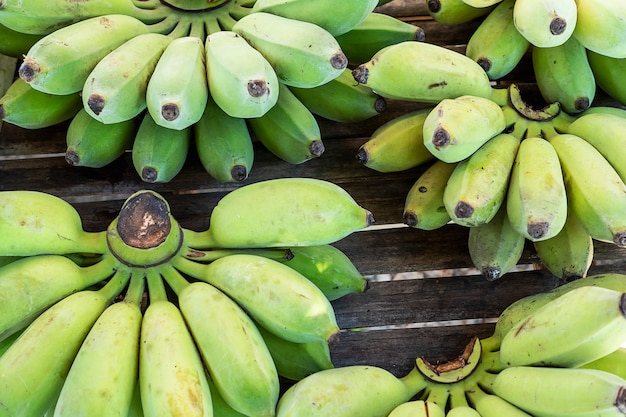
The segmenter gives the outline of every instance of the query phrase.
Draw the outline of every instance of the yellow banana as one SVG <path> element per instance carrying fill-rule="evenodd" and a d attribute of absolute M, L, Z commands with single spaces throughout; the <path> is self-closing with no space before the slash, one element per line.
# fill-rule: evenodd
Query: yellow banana
<path fill-rule="evenodd" d="M 515 25 L 523 36 L 533 45 L 541 48 L 558 46 L 562 44 L 571 37 L 577 25 L 577 21 L 578 13 L 576 0 L 516 0 L 513 11 Z"/>
<path fill-rule="evenodd" d="M 0 44 L 0 54 L 11 57 L 21 59 L 25 56 L 28 51 L 36 42 L 42 38 L 42 35 L 23 33 L 9 28 L 0 23 L 0 38 L 3 40 Z"/>
<path fill-rule="evenodd" d="M 463 0 L 431 0 L 427 2 L 428 12 L 433 19 L 439 23 L 445 25 L 458 25 L 469 22 L 480 17 L 484 16 L 490 12 L 491 8 L 489 7 L 477 7 L 470 5 Z"/>
<path fill-rule="evenodd" d="M 594 75 L 597 84 L 603 91 L 623 105 L 626 104 L 626 89 L 622 80 L 623 75 L 626 70 L 626 58 L 614 58 L 587 50 L 588 60 Z"/>
<path fill-rule="evenodd" d="M 584 47 L 593 52 L 615 58 L 626 58 L 626 45 L 623 40 L 626 35 L 626 4 L 618 1 L 614 2 L 607 2 L 595 0 L 577 0 L 578 20 L 574 31 L 574 35 Z"/>

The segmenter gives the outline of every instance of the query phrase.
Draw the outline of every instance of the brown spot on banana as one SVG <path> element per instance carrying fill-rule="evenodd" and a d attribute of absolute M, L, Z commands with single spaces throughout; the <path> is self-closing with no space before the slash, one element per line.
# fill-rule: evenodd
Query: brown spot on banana
<path fill-rule="evenodd" d="M 99 94 L 92 94 L 88 97 L 87 104 L 87 105 L 92 111 L 95 115 L 99 115 L 104 109 L 106 104 L 106 98 Z"/>
<path fill-rule="evenodd" d="M 348 64 L 348 59 L 345 54 L 341 51 L 338 51 L 330 57 L 330 61 L 331 65 L 334 69 L 341 70 L 346 68 Z"/>
<path fill-rule="evenodd" d="M 269 90 L 267 87 L 267 83 L 263 80 L 250 80 L 247 85 L 247 90 L 250 96 L 255 97 L 261 97 L 269 92 Z"/>
<path fill-rule="evenodd" d="M 565 32 L 567 25 L 567 21 L 561 17 L 560 16 L 556 16 L 551 20 L 549 28 L 550 28 L 550 33 L 554 35 L 559 35 Z"/>
<path fill-rule="evenodd" d="M 167 103 L 161 106 L 161 114 L 165 120 L 169 121 L 173 121 L 178 118 L 180 114 L 180 110 L 179 106 L 175 103 Z"/>

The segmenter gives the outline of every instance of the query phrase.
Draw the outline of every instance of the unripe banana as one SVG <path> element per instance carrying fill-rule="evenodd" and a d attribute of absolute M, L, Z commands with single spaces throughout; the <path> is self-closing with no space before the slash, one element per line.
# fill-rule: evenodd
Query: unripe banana
<path fill-rule="evenodd" d="M 198 156 L 205 170 L 215 179 L 221 183 L 243 182 L 248 176 L 252 168 L 254 160 L 254 149 L 252 139 L 245 119 L 229 116 L 214 102 L 213 98 L 209 96 L 202 116 L 198 122 L 193 125 L 194 141 Z"/>
<path fill-rule="evenodd" d="M 473 32 L 466 46 L 466 55 L 478 63 L 485 71 L 491 80 L 498 80 L 511 72 L 519 64 L 531 45 L 515 26 L 513 18 L 513 8 L 516 0 L 503 0 L 485 18 Z"/>
<path fill-rule="evenodd" d="M 101 59 L 89 74 L 82 90 L 83 105 L 90 115 L 105 124 L 116 123 L 134 118 L 146 108 L 146 91 L 149 80 L 161 55 L 171 40 L 168 36 L 156 33 L 146 33 L 135 36 L 118 47 Z"/>
<path fill-rule="evenodd" d="M 569 134 L 561 134 L 548 139 L 558 153 L 568 195 L 568 200 L 574 212 L 593 239 L 612 242 L 619 246 L 626 246 L 626 220 L 623 215 L 626 211 L 626 186 L 610 163 L 590 143 L 575 135 Z"/>
<path fill-rule="evenodd" d="M 378 5 L 378 0 L 344 0 L 339 3 L 333 0 L 319 0 L 315 1 L 305 0 L 257 0 L 252 7 L 252 13 L 265 12 L 281 16 L 292 19 L 313 23 L 323 28 L 334 36 L 337 36 L 347 32 L 363 21 Z"/>
<path fill-rule="evenodd" d="M 492 97 L 493 91 L 488 76 L 480 65 L 463 54 L 440 46 L 423 42 L 406 41 L 385 47 L 376 53 L 371 60 L 356 67 L 353 71 L 353 75 L 356 81 L 369 87 L 378 94 L 386 98 L 431 103 L 437 103 L 446 98 L 454 98 L 464 95 L 471 95 L 479 97 Z"/>
<path fill-rule="evenodd" d="M 498 104 L 487 98 L 465 95 L 454 98 L 444 99 L 433 108 L 426 118 L 423 128 L 423 138 L 425 147 L 439 159 L 449 163 L 458 162 L 467 158 L 492 138 L 504 131 L 506 124 L 504 112 Z"/>
<path fill-rule="evenodd" d="M 186 160 L 190 145 L 192 127 L 179 130 L 172 129 L 157 125 L 151 115 L 147 112 L 143 117 L 134 140 L 132 150 L 132 160 L 136 171 L 142 181 L 152 183 L 163 183 L 171 181 L 182 169 Z"/>
<path fill-rule="evenodd" d="M 112 51 L 131 38 L 148 32 L 148 27 L 141 21 L 131 16 L 125 15 L 108 15 L 90 18 L 59 29 L 44 37 L 31 47 L 19 68 L 19 76 L 35 89 L 49 94 L 64 95 L 80 92 L 90 73 L 99 61 Z"/>
<path fill-rule="evenodd" d="M 594 369 L 611 373 L 623 379 L 626 379 L 626 347 L 621 347 L 616 350 L 594 361 L 588 363 L 581 366 L 584 369 Z"/>
<path fill-rule="evenodd" d="M 314 87 L 323 84 L 340 75 L 343 70 L 347 67 L 348 61 L 333 35 L 319 26 L 304 21 L 287 18 L 263 12 L 255 12 L 242 18 L 233 26 L 232 30 L 240 35 L 251 45 L 261 53 L 273 67 L 280 81 L 290 86 L 303 87 Z"/>
<path fill-rule="evenodd" d="M 190 36 L 186 36 L 172 40 L 158 60 L 148 82 L 146 90 L 146 103 L 148 111 L 158 125 L 169 128 L 179 130 L 185 129 L 198 121 L 202 115 L 209 93 L 205 61 L 205 54 L 204 43 L 200 39 Z"/>
<path fill-rule="evenodd" d="M 490 12 L 491 8 L 489 7 L 480 8 L 469 5 L 463 0 L 427 0 L 427 6 L 429 15 L 436 21 L 444 25 L 458 25 L 469 22 L 482 16 L 486 15 Z"/>
<path fill-rule="evenodd" d="M 626 58 L 626 45 L 624 41 L 626 34 L 626 4 L 620 1 L 610 2 L 595 0 L 577 0 L 578 20 L 574 31 L 574 35 L 584 47 L 593 52 L 615 58 Z"/>
<path fill-rule="evenodd" d="M 36 42 L 42 38 L 42 35 L 24 33 L 8 28 L 0 23 L 0 37 L 3 41 L 0 45 L 0 54 L 11 57 L 21 59 L 26 55 L 28 51 Z"/>
<path fill-rule="evenodd" d="M 211 395 L 211 400 L 213 407 L 213 416 L 218 417 L 247 417 L 246 415 L 239 412 L 235 410 L 220 396 L 219 391 L 215 383 L 211 380 L 210 375 L 207 374 L 207 378 Z"/>
<path fill-rule="evenodd" d="M 467 158 L 458 163 L 449 178 L 443 194 L 444 205 L 451 219 L 456 223 L 466 226 L 476 226 L 487 223 L 494 217 L 505 199 L 512 169 L 520 143 L 519 139 L 509 133 L 501 133 L 490 139 L 475 152 Z"/>
<path fill-rule="evenodd" d="M 479 8 L 492 6 L 497 4 L 503 1 L 504 0 L 463 0 L 465 3 L 473 7 Z"/>
<path fill-rule="evenodd" d="M 565 42 L 557 46 L 545 48 L 532 48 L 532 60 L 535 77 L 540 93 L 548 103 L 559 102 L 565 111 L 571 113 L 579 113 L 590 107 L 594 99 L 596 91 L 596 81 L 587 57 L 587 50 L 575 37 L 571 37 Z"/>
<path fill-rule="evenodd" d="M 388 417 L 445 417 L 446 415 L 444 409 L 434 402 L 422 400 L 413 400 L 401 404 L 394 408 L 388 415 Z"/>
<path fill-rule="evenodd" d="M 223 111 L 232 117 L 247 118 L 261 117 L 276 104 L 279 94 L 278 78 L 274 69 L 261 53 L 254 48 L 241 36 L 234 32 L 228 31 L 219 31 L 208 36 L 205 43 L 208 81 L 211 96 Z"/>
<path fill-rule="evenodd" d="M 425 145 L 423 136 L 425 120 L 433 107 L 415 110 L 394 118 L 384 123 L 375 130 L 367 141 L 358 149 L 356 157 L 359 162 L 369 168 L 381 172 L 395 172 L 407 170 L 433 160 L 434 156 Z"/>
<path fill-rule="evenodd" d="M 136 123 L 134 119 L 112 124 L 105 124 L 91 117 L 83 107 L 71 120 L 66 132 L 66 150 L 65 159 L 71 166 L 83 166 L 93 168 L 99 168 L 110 164 L 127 150 L 132 148 L 136 132 Z"/>
<path fill-rule="evenodd" d="M 444 226 L 451 220 L 444 204 L 443 197 L 447 182 L 450 176 L 455 168 L 456 164 L 449 164 L 440 160 L 436 160 L 413 184 L 407 194 L 403 211 L 403 220 L 409 226 L 424 230 L 434 230 Z"/>
<path fill-rule="evenodd" d="M 512 171 L 506 199 L 506 206 L 509 219 L 514 229 L 531 241 L 545 240 L 555 236 L 563 227 L 567 217 L 568 203 L 564 181 L 558 154 L 550 142 L 538 137 L 531 137 L 523 140 L 520 144 Z"/>
<path fill-rule="evenodd" d="M 541 48 L 558 46 L 562 44 L 571 37 L 577 25 L 577 0 L 516 0 L 514 7 L 514 19 L 515 25 L 523 36 L 533 45 Z"/>
<path fill-rule="evenodd" d="M 476 386 L 466 391 L 471 405 L 479 414 L 482 417 L 534 417 L 500 397 L 496 395 L 485 392 L 478 386 Z"/>
<path fill-rule="evenodd" d="M 603 91 L 623 105 L 626 104 L 626 89 L 623 80 L 623 76 L 626 71 L 626 58 L 613 58 L 587 50 L 588 60 L 594 75 L 597 84 Z"/>
<path fill-rule="evenodd" d="M 0 120 L 27 129 L 40 129 L 58 124 L 73 118 L 82 107 L 80 94 L 60 95 L 52 95 L 35 90 L 21 78 L 16 78 L 0 98 Z"/>

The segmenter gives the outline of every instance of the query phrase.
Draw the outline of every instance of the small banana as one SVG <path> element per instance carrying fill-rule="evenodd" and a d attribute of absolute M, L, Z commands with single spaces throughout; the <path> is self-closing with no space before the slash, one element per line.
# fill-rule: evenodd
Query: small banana
<path fill-rule="evenodd" d="M 2 39 L 2 43 L 0 43 L 0 54 L 10 57 L 21 59 L 25 56 L 30 48 L 44 36 L 40 35 L 24 33 L 9 28 L 0 23 L 0 38 Z"/>
<path fill-rule="evenodd" d="M 158 60 L 146 87 L 146 104 L 148 111 L 156 123 L 161 126 L 178 130 L 184 129 L 196 123 L 202 115 L 209 93 L 205 61 L 205 54 L 204 43 L 198 37 L 186 36 L 174 39 L 167 46 Z"/>
<path fill-rule="evenodd" d="M 595 53 L 615 58 L 626 58 L 626 45 L 623 40 L 626 35 L 626 5 L 622 2 L 607 2 L 596 0 L 577 0 L 578 21 L 574 30 L 574 35 L 585 48 Z"/>
<path fill-rule="evenodd" d="M 466 390 L 466 394 L 472 407 L 478 412 L 481 417 L 534 417 L 509 402 L 498 396 L 484 391 L 479 386 L 475 386 Z"/>
<path fill-rule="evenodd" d="M 623 75 L 626 70 L 626 58 L 614 58 L 587 50 L 588 60 L 594 75 L 597 85 L 601 89 L 611 97 L 623 105 L 626 104 L 626 88 L 624 88 Z"/>
<path fill-rule="evenodd" d="M 261 53 L 254 48 L 241 36 L 234 32 L 228 31 L 219 31 L 208 36 L 205 43 L 208 83 L 210 92 L 213 99 L 223 111 L 232 117 L 247 118 L 261 117 L 277 103 L 279 92 L 278 77 L 274 69 Z"/>
<path fill-rule="evenodd" d="M 463 0 L 429 0 L 427 3 L 428 13 L 437 22 L 444 25 L 458 25 L 469 22 L 480 17 L 487 15 L 490 11 L 492 7 L 477 7 L 470 5 Z"/>
<path fill-rule="evenodd" d="M 290 86 L 303 87 L 314 87 L 323 84 L 340 75 L 347 66 L 348 60 L 333 35 L 319 26 L 308 22 L 283 17 L 264 12 L 251 13 L 237 21 L 232 30 L 242 36 L 245 40 L 262 54 L 273 67 L 280 81 Z"/>
<path fill-rule="evenodd" d="M 388 417 L 445 417 L 446 414 L 443 408 L 434 402 L 422 400 L 412 400 L 401 404 L 394 408 L 388 415 Z"/>
<path fill-rule="evenodd" d="M 533 45 L 541 48 L 558 46 L 562 44 L 571 37 L 577 25 L 577 18 L 579 15 L 576 0 L 516 0 L 513 11 L 515 25 L 521 34 Z"/>

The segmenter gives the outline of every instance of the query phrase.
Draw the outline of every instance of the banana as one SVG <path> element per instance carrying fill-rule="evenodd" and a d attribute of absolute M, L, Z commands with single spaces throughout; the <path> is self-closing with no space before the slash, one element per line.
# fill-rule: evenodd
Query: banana
<path fill-rule="evenodd" d="M 205 43 L 208 83 L 210 92 L 212 97 L 222 110 L 232 117 L 247 118 L 261 117 L 276 104 L 279 94 L 278 75 L 267 59 L 241 36 L 231 31 L 219 31 L 208 36 Z"/>
<path fill-rule="evenodd" d="M 196 263 L 183 258 L 173 259 L 173 265 L 183 273 L 215 286 L 242 306 L 253 319 L 268 330 L 285 339 L 297 343 L 336 339 L 339 330 L 332 306 L 321 290 L 299 273 L 278 261 L 251 254 L 234 254 L 219 259 L 206 265 Z"/>
<path fill-rule="evenodd" d="M 207 378 L 211 395 L 211 399 L 213 407 L 213 416 L 218 417 L 247 417 L 246 415 L 239 412 L 233 409 L 220 395 L 216 385 L 211 379 L 210 375 L 207 374 Z"/>
<path fill-rule="evenodd" d="M 319 26 L 308 22 L 283 17 L 263 12 L 255 12 L 243 17 L 233 26 L 232 30 L 241 36 L 264 56 L 274 69 L 279 80 L 289 86 L 304 87 L 313 87 L 321 85 L 340 75 L 347 66 L 348 60 L 333 35 Z"/>
<path fill-rule="evenodd" d="M 444 204 L 443 197 L 448 179 L 457 165 L 455 164 L 449 164 L 440 160 L 435 160 L 435 162 L 418 177 L 409 190 L 406 197 L 403 212 L 403 222 L 409 226 L 424 230 L 434 230 L 444 226 L 451 220 Z"/>
<path fill-rule="evenodd" d="M 412 401 L 404 402 L 393 409 L 388 415 L 388 417 L 445 417 L 446 414 L 443 408 L 434 402 L 421 400 L 414 400 Z"/>
<path fill-rule="evenodd" d="M 562 44 L 571 37 L 574 32 L 577 25 L 577 18 L 580 14 L 578 12 L 576 0 L 516 0 L 513 12 L 515 25 L 519 31 L 532 45 L 542 48 L 558 46 Z"/>
<path fill-rule="evenodd" d="M 468 246 L 470 257 L 474 266 L 480 271 L 484 278 L 490 281 L 497 280 L 516 266 L 522 255 L 526 241 L 525 237 L 513 228 L 508 218 L 505 205 L 502 205 L 495 216 L 489 222 L 479 225 L 470 228 L 468 238 Z"/>
<path fill-rule="evenodd" d="M 464 95 L 454 98 L 444 99 L 435 106 L 427 116 L 423 128 L 423 138 L 424 144 L 429 151 L 439 159 L 449 163 L 459 162 L 467 158 L 492 138 L 503 132 L 506 126 L 505 116 L 501 107 L 495 102 L 487 98 Z"/>
<path fill-rule="evenodd" d="M 64 298 L 37 317 L 22 334 L 0 358 L 0 405 L 0 415 L 8 417 L 33 416 L 44 414 L 56 398 L 61 389 L 70 367 L 83 341 L 97 319 L 111 302 L 123 290 L 129 275 L 122 272 L 117 274 L 103 287 L 97 291 L 81 291 Z"/>
<path fill-rule="evenodd" d="M 626 339 L 626 320 L 624 306 L 626 299 L 622 292 L 597 286 L 590 286 L 570 290 L 533 312 L 521 322 L 516 324 L 503 338 L 500 348 L 500 360 L 510 366 L 541 365 L 568 367 L 577 367 L 611 353 L 623 344 Z M 577 311 L 575 316 L 570 315 L 572 311 Z"/>
<path fill-rule="evenodd" d="M 348 366 L 319 371 L 299 381 L 287 389 L 278 402 L 276 417 L 347 417 L 352 416 L 369 417 L 386 416 L 397 406 L 408 401 L 427 386 L 427 382 L 415 368 L 406 376 L 399 378 L 383 368 L 363 365 Z M 341 391 L 346 395 L 336 395 Z"/>
<path fill-rule="evenodd" d="M 566 416 L 570 417 L 581 416 L 618 416 L 623 415 L 626 408 L 626 381 L 610 373 L 596 370 L 541 367 L 526 367 L 520 366 L 505 369 L 494 377 L 493 390 L 498 396 L 535 416 Z"/>
<path fill-rule="evenodd" d="M 149 80 L 162 53 L 171 41 L 170 37 L 157 33 L 146 33 L 135 36 L 118 47 L 101 59 L 89 74 L 84 84 L 82 91 L 83 106 L 91 116 L 106 124 L 116 123 L 134 118 L 146 108 L 146 91 Z"/>
<path fill-rule="evenodd" d="M 549 139 L 558 154 L 570 203 L 574 212 L 593 239 L 612 242 L 619 246 L 626 246 L 626 223 L 623 215 L 626 211 L 626 187 L 616 171 L 602 155 L 590 144 L 580 137 L 570 134 L 560 134 Z"/>
<path fill-rule="evenodd" d="M 362 22 L 378 5 L 378 0 L 344 0 L 339 3 L 333 0 L 319 0 L 315 1 L 305 0 L 257 0 L 254 4 L 251 11 L 253 13 L 264 12 L 273 14 L 288 18 L 307 22 L 315 24 L 323 28 L 334 36 L 338 36 L 347 32 Z"/>
<path fill-rule="evenodd" d="M 571 113 L 579 113 L 590 107 L 594 99 L 596 91 L 596 81 L 588 60 L 586 48 L 574 37 L 570 37 L 567 41 L 557 46 L 545 48 L 532 48 L 532 55 L 533 68 L 538 88 L 544 99 L 548 102 L 559 102 L 565 111 Z"/>
<path fill-rule="evenodd" d="M 130 408 L 137 382 L 140 331 L 142 316 L 140 305 L 144 290 L 144 278 L 142 274 L 136 274 L 132 276 L 129 289 L 122 300 L 107 307 L 94 324 L 80 348 L 71 366 L 57 401 L 54 414 L 55 417 L 98 416 L 125 416 Z"/>
<path fill-rule="evenodd" d="M 300 164 L 314 158 L 320 157 L 325 149 L 321 137 L 320 127 L 314 115 L 289 89 L 286 85 L 279 83 L 279 96 L 276 103 L 267 113 L 260 117 L 247 119 L 249 126 L 256 137 L 267 149 L 279 158 L 291 164 Z"/>
<path fill-rule="evenodd" d="M 141 395 L 140 386 L 138 382 L 136 382 L 132 400 L 128 412 L 127 417 L 142 417 L 144 416 L 142 407 L 141 402 Z M 44 416 L 47 417 L 53 417 L 51 416 Z"/>
<path fill-rule="evenodd" d="M 335 37 L 345 55 L 347 56 L 349 63 L 355 66 L 370 60 L 378 51 L 387 46 L 406 41 L 416 41 L 421 42 L 426 39 L 424 30 L 420 27 L 385 13 L 372 12 L 359 24 L 346 33 L 339 35 Z"/>
<path fill-rule="evenodd" d="M 213 98 L 209 96 L 202 116 L 198 122 L 193 125 L 193 137 L 198 156 L 205 170 L 215 179 L 221 183 L 243 182 L 248 176 L 252 168 L 254 160 L 254 148 L 251 136 L 245 119 L 230 116 L 226 113 L 214 102 Z"/>
<path fill-rule="evenodd" d="M 579 368 L 588 369 L 592 369 L 599 370 L 611 373 L 623 379 L 626 379 L 626 347 L 621 347 L 616 350 L 594 361 L 584 364 Z"/>
<path fill-rule="evenodd" d="M 626 88 L 625 90 L 622 76 L 626 70 L 626 58 L 614 58 L 587 50 L 588 60 L 594 75 L 597 85 L 601 89 L 611 97 L 623 105 L 626 104 Z"/>
<path fill-rule="evenodd" d="M 61 95 L 52 95 L 33 89 L 30 85 L 20 78 L 16 78 L 11 84 L 5 93 L 0 98 L 0 120 L 27 129 L 40 129 L 59 124 L 74 117 L 82 107 L 82 102 L 79 94 Z"/>
<path fill-rule="evenodd" d="M 444 25 L 458 25 L 469 22 L 480 17 L 487 15 L 492 8 L 490 7 L 475 7 L 468 4 L 463 0 L 429 0 L 427 3 L 428 13 L 437 22 Z"/>
<path fill-rule="evenodd" d="M 71 166 L 83 166 L 93 168 L 99 168 L 110 164 L 127 150 L 132 148 L 136 133 L 136 123 L 134 119 L 106 125 L 90 116 L 85 109 L 81 108 L 77 114 L 73 117 L 66 131 L 66 148 L 65 159 Z"/>
<path fill-rule="evenodd" d="M 350 69 L 345 69 L 338 77 L 320 86 L 308 88 L 289 87 L 290 91 L 313 113 L 329 120 L 343 123 L 363 121 L 386 111 L 386 100 L 375 93 L 367 87 L 355 83 Z"/>
<path fill-rule="evenodd" d="M 0 44 L 0 54 L 11 57 L 21 59 L 25 56 L 28 51 L 36 42 L 42 38 L 42 35 L 31 34 L 19 32 L 9 28 L 0 23 L 0 37 L 2 41 Z"/>
<path fill-rule="evenodd" d="M 516 68 L 530 47 L 530 43 L 519 31 L 515 26 L 513 18 L 513 8 L 516 0 L 504 0 L 499 3 L 483 20 L 472 33 L 467 43 L 465 54 L 479 64 L 485 71 L 491 80 L 498 80 L 507 75 Z"/>
<path fill-rule="evenodd" d="M 473 7 L 479 8 L 483 7 L 487 7 L 495 5 L 503 1 L 504 0 L 463 0 L 465 3 Z"/>
<path fill-rule="evenodd" d="M 514 229 L 533 242 L 554 237 L 563 227 L 567 218 L 568 202 L 559 156 L 551 143 L 542 138 L 531 137 L 523 140 L 520 144 L 512 171 L 506 199 L 506 206 L 509 219 Z"/>
<path fill-rule="evenodd" d="M 478 412 L 481 417 L 534 417 L 500 397 L 496 395 L 485 392 L 479 386 L 475 386 L 466 391 L 467 396 L 472 407 Z"/>
<path fill-rule="evenodd" d="M 596 53 L 615 58 L 626 58 L 626 45 L 623 40 L 626 35 L 626 5 L 622 2 L 612 2 L 608 3 L 596 0 L 577 0 L 578 20 L 574 31 L 574 35 L 585 48 Z"/>
<path fill-rule="evenodd" d="M 199 248 L 235 248 L 308 246 L 332 243 L 343 238 L 353 232 L 373 224 L 374 220 L 370 211 L 360 206 L 349 193 L 334 183 L 322 180 L 305 178 L 285 178 L 264 181 L 246 185 L 222 197 L 211 213 L 209 230 L 197 233 L 195 245 Z M 292 203 L 298 201 L 297 206 Z M 248 209 L 255 206 L 255 210 Z"/>
<path fill-rule="evenodd" d="M 49 94 L 64 95 L 80 92 L 90 73 L 101 59 L 125 42 L 134 37 L 148 32 L 148 26 L 136 18 L 126 15 L 108 15 L 90 18 L 59 29 L 45 36 L 33 45 L 28 51 L 18 71 L 20 77 L 35 89 Z"/>
<path fill-rule="evenodd" d="M 192 126 L 181 130 L 170 129 L 157 124 L 148 112 L 143 117 L 134 140 L 132 150 L 132 160 L 136 171 L 142 181 L 152 183 L 163 183 L 171 181 L 183 168 L 190 146 Z"/>
<path fill-rule="evenodd" d="M 464 226 L 477 226 L 487 223 L 494 217 L 506 198 L 510 175 L 520 143 L 519 139 L 509 133 L 501 133 L 490 139 L 471 155 L 458 163 L 449 178 L 443 194 L 444 205 L 450 217 L 454 222 Z"/>
<path fill-rule="evenodd" d="M 429 103 L 437 103 L 446 98 L 454 98 L 464 95 L 470 95 L 489 98 L 494 94 L 489 78 L 481 66 L 470 58 L 463 54 L 444 47 L 424 42 L 407 41 L 388 46 L 380 50 L 368 61 L 359 65 L 353 69 L 353 76 L 358 83 L 368 86 L 378 94 L 386 98 Z"/>
<path fill-rule="evenodd" d="M 36 191 L 22 190 L 0 191 L 0 233 L 3 237 L 0 243 L 0 253 L 4 256 L 25 256 L 49 253 L 58 254 L 81 253 L 106 253 L 106 245 L 102 233 L 94 232 L 87 232 L 83 229 L 81 217 L 77 210 L 69 203 L 63 199 L 52 194 Z"/>
<path fill-rule="evenodd" d="M 167 46 L 158 60 L 146 87 L 146 105 L 149 113 L 158 125 L 172 129 L 181 130 L 193 125 L 201 118 L 209 93 L 205 61 L 205 51 L 203 41 L 198 38 L 189 36 L 173 39 Z"/>
<path fill-rule="evenodd" d="M 350 293 L 361 293 L 366 290 L 368 282 L 344 253 L 334 246 L 328 244 L 294 247 L 290 248 L 293 258 L 283 261 L 286 265 L 300 273 L 316 285 L 331 302 Z"/>
<path fill-rule="evenodd" d="M 359 147 L 356 157 L 359 162 L 369 168 L 381 172 L 395 172 L 404 171 L 431 161 L 436 158 L 425 145 L 423 135 L 425 122 L 433 107 L 428 107 L 409 112 L 394 118 L 382 124 L 374 131 L 366 142 Z"/>
<path fill-rule="evenodd" d="M 446 414 L 446 417 L 480 417 L 480 414 L 473 408 L 469 404 L 463 387 L 451 387 L 449 395 L 449 409 Z"/>

